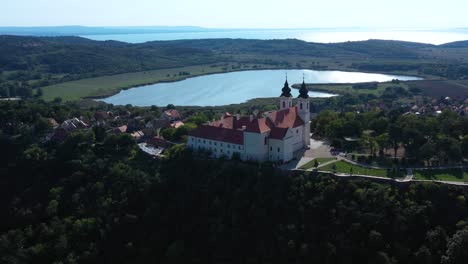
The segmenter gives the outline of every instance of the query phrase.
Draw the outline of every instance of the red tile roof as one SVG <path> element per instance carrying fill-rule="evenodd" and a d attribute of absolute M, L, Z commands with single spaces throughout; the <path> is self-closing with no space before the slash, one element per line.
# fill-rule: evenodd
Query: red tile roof
<path fill-rule="evenodd" d="M 213 126 L 202 125 L 197 128 L 189 133 L 189 136 L 208 139 L 213 140 L 227 142 L 235 144 L 243 145 L 244 141 L 243 132 L 242 130 L 238 130 L 219 127 Z"/>
<path fill-rule="evenodd" d="M 219 121 L 214 121 L 213 126 L 225 128 L 230 129 L 234 129 L 238 130 L 243 128 L 245 125 L 245 131 L 247 132 L 260 133 L 264 133 L 270 131 L 270 126 L 266 118 L 254 118 L 251 122 L 249 117 L 240 117 L 238 121 L 235 116 L 223 118 L 223 122 Z"/>
<path fill-rule="evenodd" d="M 261 133 L 270 132 L 269 138 L 279 139 L 283 139 L 287 132 L 288 128 L 294 128 L 305 125 L 305 123 L 298 114 L 296 107 L 291 107 L 291 108 L 278 111 L 266 112 L 267 117 L 249 119 L 251 118 L 247 116 L 241 117 L 238 120 L 236 116 L 229 116 L 228 114 L 224 114 L 221 120 L 214 121 L 211 125 L 207 125 L 201 126 L 189 134 L 195 137 L 203 138 L 222 141 L 238 144 L 243 144 L 243 131 L 255 133 Z"/>
<path fill-rule="evenodd" d="M 270 135 L 269 137 L 273 139 L 283 139 L 285 137 L 288 130 L 288 128 L 284 128 L 274 127 L 271 131 Z"/>
<path fill-rule="evenodd" d="M 297 113 L 297 111 L 296 107 L 290 107 L 292 108 L 284 109 L 279 111 L 275 111 L 267 112 L 267 114 L 273 123 L 275 127 L 286 128 L 293 128 L 304 125 L 305 123 Z"/>
<path fill-rule="evenodd" d="M 164 111 L 165 114 L 170 117 L 174 118 L 178 118 L 180 119 L 181 117 L 178 111 L 174 109 L 171 109 Z"/>

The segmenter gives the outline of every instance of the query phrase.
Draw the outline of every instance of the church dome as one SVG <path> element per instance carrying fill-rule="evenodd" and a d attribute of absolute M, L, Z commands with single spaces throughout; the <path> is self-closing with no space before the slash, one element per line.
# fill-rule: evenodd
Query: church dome
<path fill-rule="evenodd" d="M 284 84 L 284 87 L 282 89 L 281 97 L 292 97 L 291 93 L 291 89 L 290 88 L 287 79 Z"/>
<path fill-rule="evenodd" d="M 299 90 L 299 94 L 298 98 L 302 98 L 306 99 L 309 98 L 308 92 L 308 88 L 307 90 L 306 86 L 304 79 Z"/>

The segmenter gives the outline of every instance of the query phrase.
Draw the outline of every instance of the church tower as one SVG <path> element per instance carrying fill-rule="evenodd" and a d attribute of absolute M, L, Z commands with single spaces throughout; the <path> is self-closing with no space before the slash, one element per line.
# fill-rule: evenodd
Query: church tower
<path fill-rule="evenodd" d="M 291 107 L 292 107 L 292 99 L 291 90 L 288 83 L 287 79 L 287 75 L 285 81 L 283 89 L 282 87 L 282 92 L 280 96 L 280 110 L 287 109 Z"/>
<path fill-rule="evenodd" d="M 297 101 L 297 106 L 296 104 L 298 114 L 303 120 L 305 124 L 304 129 L 304 142 L 305 146 L 311 145 L 310 144 L 310 102 L 307 88 L 303 77 L 303 82 L 299 90 L 299 95 Z"/>

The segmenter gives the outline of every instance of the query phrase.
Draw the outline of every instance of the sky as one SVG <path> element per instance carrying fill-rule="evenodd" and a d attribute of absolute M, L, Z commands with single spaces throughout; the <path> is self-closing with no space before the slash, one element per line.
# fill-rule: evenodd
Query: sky
<path fill-rule="evenodd" d="M 468 0 L 319 0 L 287 0 L 283 1 L 273 0 L 92 0 L 0 0 L 0 26 L 59 26 L 68 25 L 101 26 L 197 26 L 215 28 L 304 28 L 327 27 L 376 27 L 399 28 L 443 28 L 468 27 L 467 15 L 468 5 Z"/>

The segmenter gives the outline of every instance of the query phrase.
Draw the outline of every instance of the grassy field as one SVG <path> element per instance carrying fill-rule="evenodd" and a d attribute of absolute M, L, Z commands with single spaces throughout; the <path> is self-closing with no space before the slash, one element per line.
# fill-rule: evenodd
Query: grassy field
<path fill-rule="evenodd" d="M 381 95 L 387 87 L 393 87 L 398 86 L 408 90 L 408 86 L 404 81 L 397 84 L 389 82 L 384 83 L 379 83 L 376 89 L 354 89 L 352 84 L 308 84 L 307 86 L 309 90 L 314 91 L 321 91 L 336 94 L 373 94 L 377 96 Z M 294 85 L 294 88 L 299 88 L 299 85 Z"/>
<path fill-rule="evenodd" d="M 315 163 L 315 161 L 318 161 L 319 165 L 333 160 L 335 160 L 337 159 L 333 157 L 331 158 L 315 158 L 315 159 L 308 162 L 301 166 L 299 169 L 307 170 L 314 167 Z"/>
<path fill-rule="evenodd" d="M 442 81 L 434 80 L 426 80 L 422 81 L 419 81 L 407 83 L 412 87 L 416 88 L 421 89 L 423 95 L 439 98 L 440 96 L 459 97 L 464 98 L 468 96 L 468 80 L 446 80 Z"/>
<path fill-rule="evenodd" d="M 431 170 L 420 170 L 414 171 L 414 178 L 420 180 L 432 180 L 453 181 L 460 181 L 458 182 L 468 181 L 468 170 L 466 169 L 435 169 Z"/>
<path fill-rule="evenodd" d="M 351 168 L 352 170 L 352 174 L 357 174 L 382 177 L 390 178 L 399 177 L 403 177 L 405 174 L 401 171 L 397 172 L 396 175 L 392 175 L 391 172 L 388 171 L 384 169 L 372 169 L 359 166 L 355 165 L 342 161 L 337 161 L 337 162 L 330 164 L 320 168 L 320 170 L 334 172 L 333 167 L 335 164 L 336 166 L 336 172 L 343 173 L 351 173 Z"/>
<path fill-rule="evenodd" d="M 267 65 L 253 64 L 244 64 L 240 65 L 236 63 L 231 64 L 205 65 L 192 66 L 177 68 L 128 73 L 77 80 L 44 87 L 43 90 L 43 100 L 52 100 L 57 97 L 60 97 L 64 100 L 77 100 L 86 97 L 103 97 L 112 95 L 123 89 L 138 86 L 146 85 L 161 82 L 167 82 L 181 80 L 185 78 L 198 76 L 206 74 L 218 73 L 236 70 L 249 70 L 255 67 L 259 69 L 267 68 Z M 191 75 L 178 75 L 182 72 L 187 72 Z"/>

